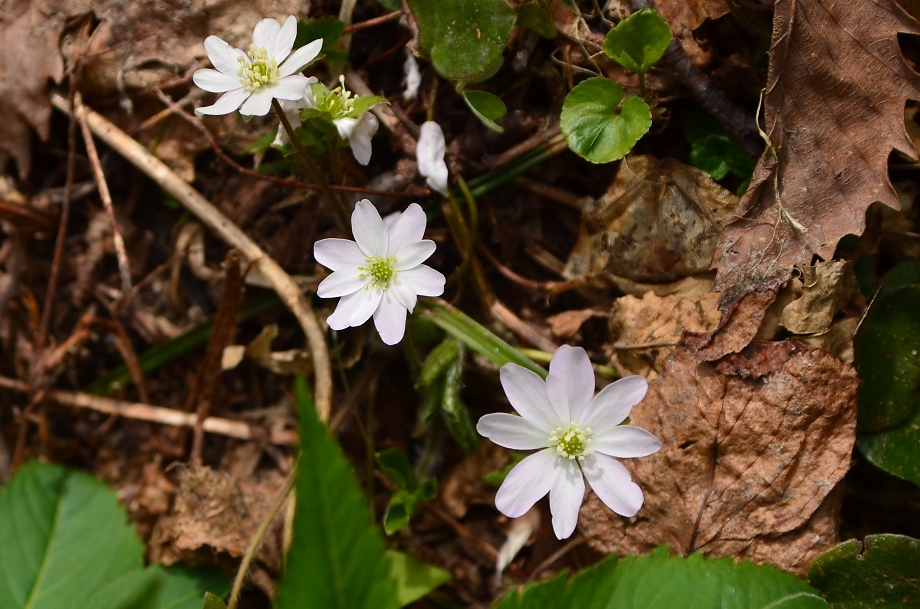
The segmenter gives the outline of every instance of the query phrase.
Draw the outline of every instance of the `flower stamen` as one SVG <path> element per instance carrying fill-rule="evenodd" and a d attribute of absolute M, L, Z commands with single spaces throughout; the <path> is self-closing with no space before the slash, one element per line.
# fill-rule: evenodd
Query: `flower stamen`
<path fill-rule="evenodd" d="M 582 429 L 577 423 L 571 423 L 568 428 L 558 427 L 549 435 L 548 444 L 550 451 L 560 457 L 580 461 L 593 452 L 593 441 L 590 437 L 592 433 L 591 427 Z"/>
<path fill-rule="evenodd" d="M 243 57 L 236 58 L 240 65 L 237 74 L 240 78 L 240 84 L 250 93 L 274 82 L 277 78 L 278 67 L 277 60 L 269 57 L 265 47 L 256 47 L 253 43 L 248 53 L 248 60 Z"/>
<path fill-rule="evenodd" d="M 378 290 L 387 290 L 391 281 L 396 277 L 396 256 L 391 256 L 387 258 L 377 256 L 371 257 L 365 259 L 367 266 L 358 267 L 360 280 L 370 275 L 371 281 L 365 289 L 371 287 Z"/>

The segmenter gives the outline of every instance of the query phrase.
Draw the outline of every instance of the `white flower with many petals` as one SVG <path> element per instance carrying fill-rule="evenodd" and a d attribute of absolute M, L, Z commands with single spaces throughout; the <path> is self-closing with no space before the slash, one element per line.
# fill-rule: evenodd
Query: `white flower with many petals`
<path fill-rule="evenodd" d="M 331 329 L 340 330 L 361 325 L 373 316 L 375 325 L 384 343 L 391 345 L 398 343 L 404 336 L 407 312 L 412 313 L 419 296 L 439 296 L 444 292 L 445 278 L 441 273 L 423 264 L 437 249 L 433 241 L 423 239 L 427 218 L 421 207 L 414 202 L 402 213 L 395 213 L 382 220 L 374 206 L 367 199 L 357 202 L 352 218 L 352 229 L 356 241 L 341 239 L 322 239 L 313 246 L 316 261 L 335 271 L 318 286 L 317 294 L 324 298 L 342 297 L 334 312 L 326 321 Z"/>
<path fill-rule="evenodd" d="M 233 47 L 217 36 L 207 36 L 204 45 L 209 58 L 216 69 L 202 69 L 195 72 L 193 78 L 195 84 L 206 91 L 223 94 L 214 105 L 195 109 L 196 114 L 218 115 L 231 113 L 238 108 L 242 114 L 248 116 L 262 116 L 268 113 L 273 99 L 294 101 L 303 98 L 307 78 L 299 72 L 316 59 L 322 47 L 322 39 L 318 39 L 292 52 L 297 30 L 297 19 L 290 15 L 282 27 L 277 20 L 269 18 L 261 20 L 254 28 L 252 43 L 248 53 Z"/>
<path fill-rule="evenodd" d="M 432 121 L 427 121 L 421 127 L 416 151 L 418 172 L 421 176 L 425 177 L 428 186 L 444 196 L 448 196 L 448 169 L 444 159 L 446 149 L 443 131 L 437 123 Z"/>
<path fill-rule="evenodd" d="M 594 376 L 590 360 L 582 347 L 562 346 L 554 353 L 546 382 L 533 372 L 515 364 L 506 364 L 500 371 L 502 385 L 511 404 L 521 416 L 499 413 L 484 415 L 477 424 L 477 432 L 503 447 L 520 450 L 544 449 L 525 458 L 511 470 L 496 495 L 496 507 L 508 517 L 518 518 L 549 492 L 554 532 L 559 539 L 568 538 L 574 531 L 585 492 L 585 478 L 602 502 L 615 512 L 626 517 L 634 516 L 642 506 L 644 498 L 640 487 L 632 482 L 628 470 L 614 458 L 641 457 L 657 452 L 662 445 L 654 435 L 638 427 L 622 425 L 632 407 L 643 399 L 647 391 L 647 382 L 641 375 L 619 379 L 594 396 Z"/>

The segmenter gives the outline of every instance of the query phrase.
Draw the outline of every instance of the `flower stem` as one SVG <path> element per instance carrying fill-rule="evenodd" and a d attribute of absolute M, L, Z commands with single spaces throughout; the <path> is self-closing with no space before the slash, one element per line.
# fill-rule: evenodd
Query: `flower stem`
<path fill-rule="evenodd" d="M 325 197 L 333 207 L 344 229 L 351 235 L 349 215 L 328 184 L 319 167 L 303 147 L 281 106 L 277 99 L 272 99 L 272 106 L 279 118 L 291 142 L 294 146 L 303 164 L 324 193 Z"/>
<path fill-rule="evenodd" d="M 646 98 L 646 92 L 645 73 L 638 73 L 639 83 L 639 92 L 640 96 L 644 99 Z"/>
<path fill-rule="evenodd" d="M 330 163 L 334 181 L 337 186 L 344 186 L 344 179 L 340 159 L 340 154 L 339 139 L 337 134 L 333 134 L 328 136 Z M 353 208 L 343 192 L 335 192 L 339 198 L 339 204 L 350 218 Z"/>

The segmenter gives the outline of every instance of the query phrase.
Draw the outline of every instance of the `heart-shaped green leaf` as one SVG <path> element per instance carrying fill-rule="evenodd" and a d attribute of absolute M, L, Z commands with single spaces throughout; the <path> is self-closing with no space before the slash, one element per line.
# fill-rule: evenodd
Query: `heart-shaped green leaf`
<path fill-rule="evenodd" d="M 560 126 L 570 149 L 593 163 L 605 163 L 623 158 L 650 128 L 652 119 L 649 107 L 640 97 L 630 96 L 618 107 L 623 97 L 623 88 L 617 83 L 602 76 L 583 81 L 566 96 L 560 119 Z"/>
<path fill-rule="evenodd" d="M 661 58 L 673 38 L 670 27 L 657 11 L 649 7 L 638 11 L 622 22 L 607 34 L 603 45 L 606 55 L 629 70 L 639 74 L 644 74 Z"/>
<path fill-rule="evenodd" d="M 503 101 L 498 97 L 490 93 L 483 91 L 463 91 L 463 97 L 468 106 L 484 125 L 490 129 L 500 133 L 504 132 L 504 129 L 495 122 L 506 114 L 507 109 Z"/>
<path fill-rule="evenodd" d="M 818 556 L 809 568 L 808 581 L 821 592 L 834 609 L 872 609 L 886 607 L 895 608 L 920 606 L 920 540 L 900 535 L 883 534 L 866 536 L 863 544 L 857 540 L 850 540 L 838 545 Z"/>
<path fill-rule="evenodd" d="M 421 51 L 429 56 L 436 70 L 446 79 L 468 81 L 484 72 L 501 56 L 515 23 L 516 14 L 506 0 L 408 0 L 409 7 L 418 25 Z"/>

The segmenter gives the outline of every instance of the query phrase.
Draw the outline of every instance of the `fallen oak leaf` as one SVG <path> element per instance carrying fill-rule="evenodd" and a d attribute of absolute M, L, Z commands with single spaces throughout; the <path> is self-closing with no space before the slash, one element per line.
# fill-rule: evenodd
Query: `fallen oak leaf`
<path fill-rule="evenodd" d="M 666 363 L 660 376 L 650 383 L 648 396 L 630 412 L 631 424 L 643 427 L 662 439 L 663 449 L 654 455 L 625 463 L 633 478 L 643 489 L 646 504 L 635 518 L 625 520 L 611 513 L 593 496 L 581 509 L 580 526 L 590 546 L 605 553 L 643 554 L 664 543 L 685 556 L 699 549 L 708 555 L 744 558 L 804 574 L 814 556 L 836 544 L 840 493 L 834 490 L 849 468 L 855 433 L 857 376 L 853 368 L 817 349 L 777 343 L 749 347 L 742 356 L 750 359 L 746 365 L 739 360 L 720 366 L 728 375 L 709 362 L 699 363 L 691 352 L 679 349 Z M 756 368 L 747 378 L 733 373 Z"/>

